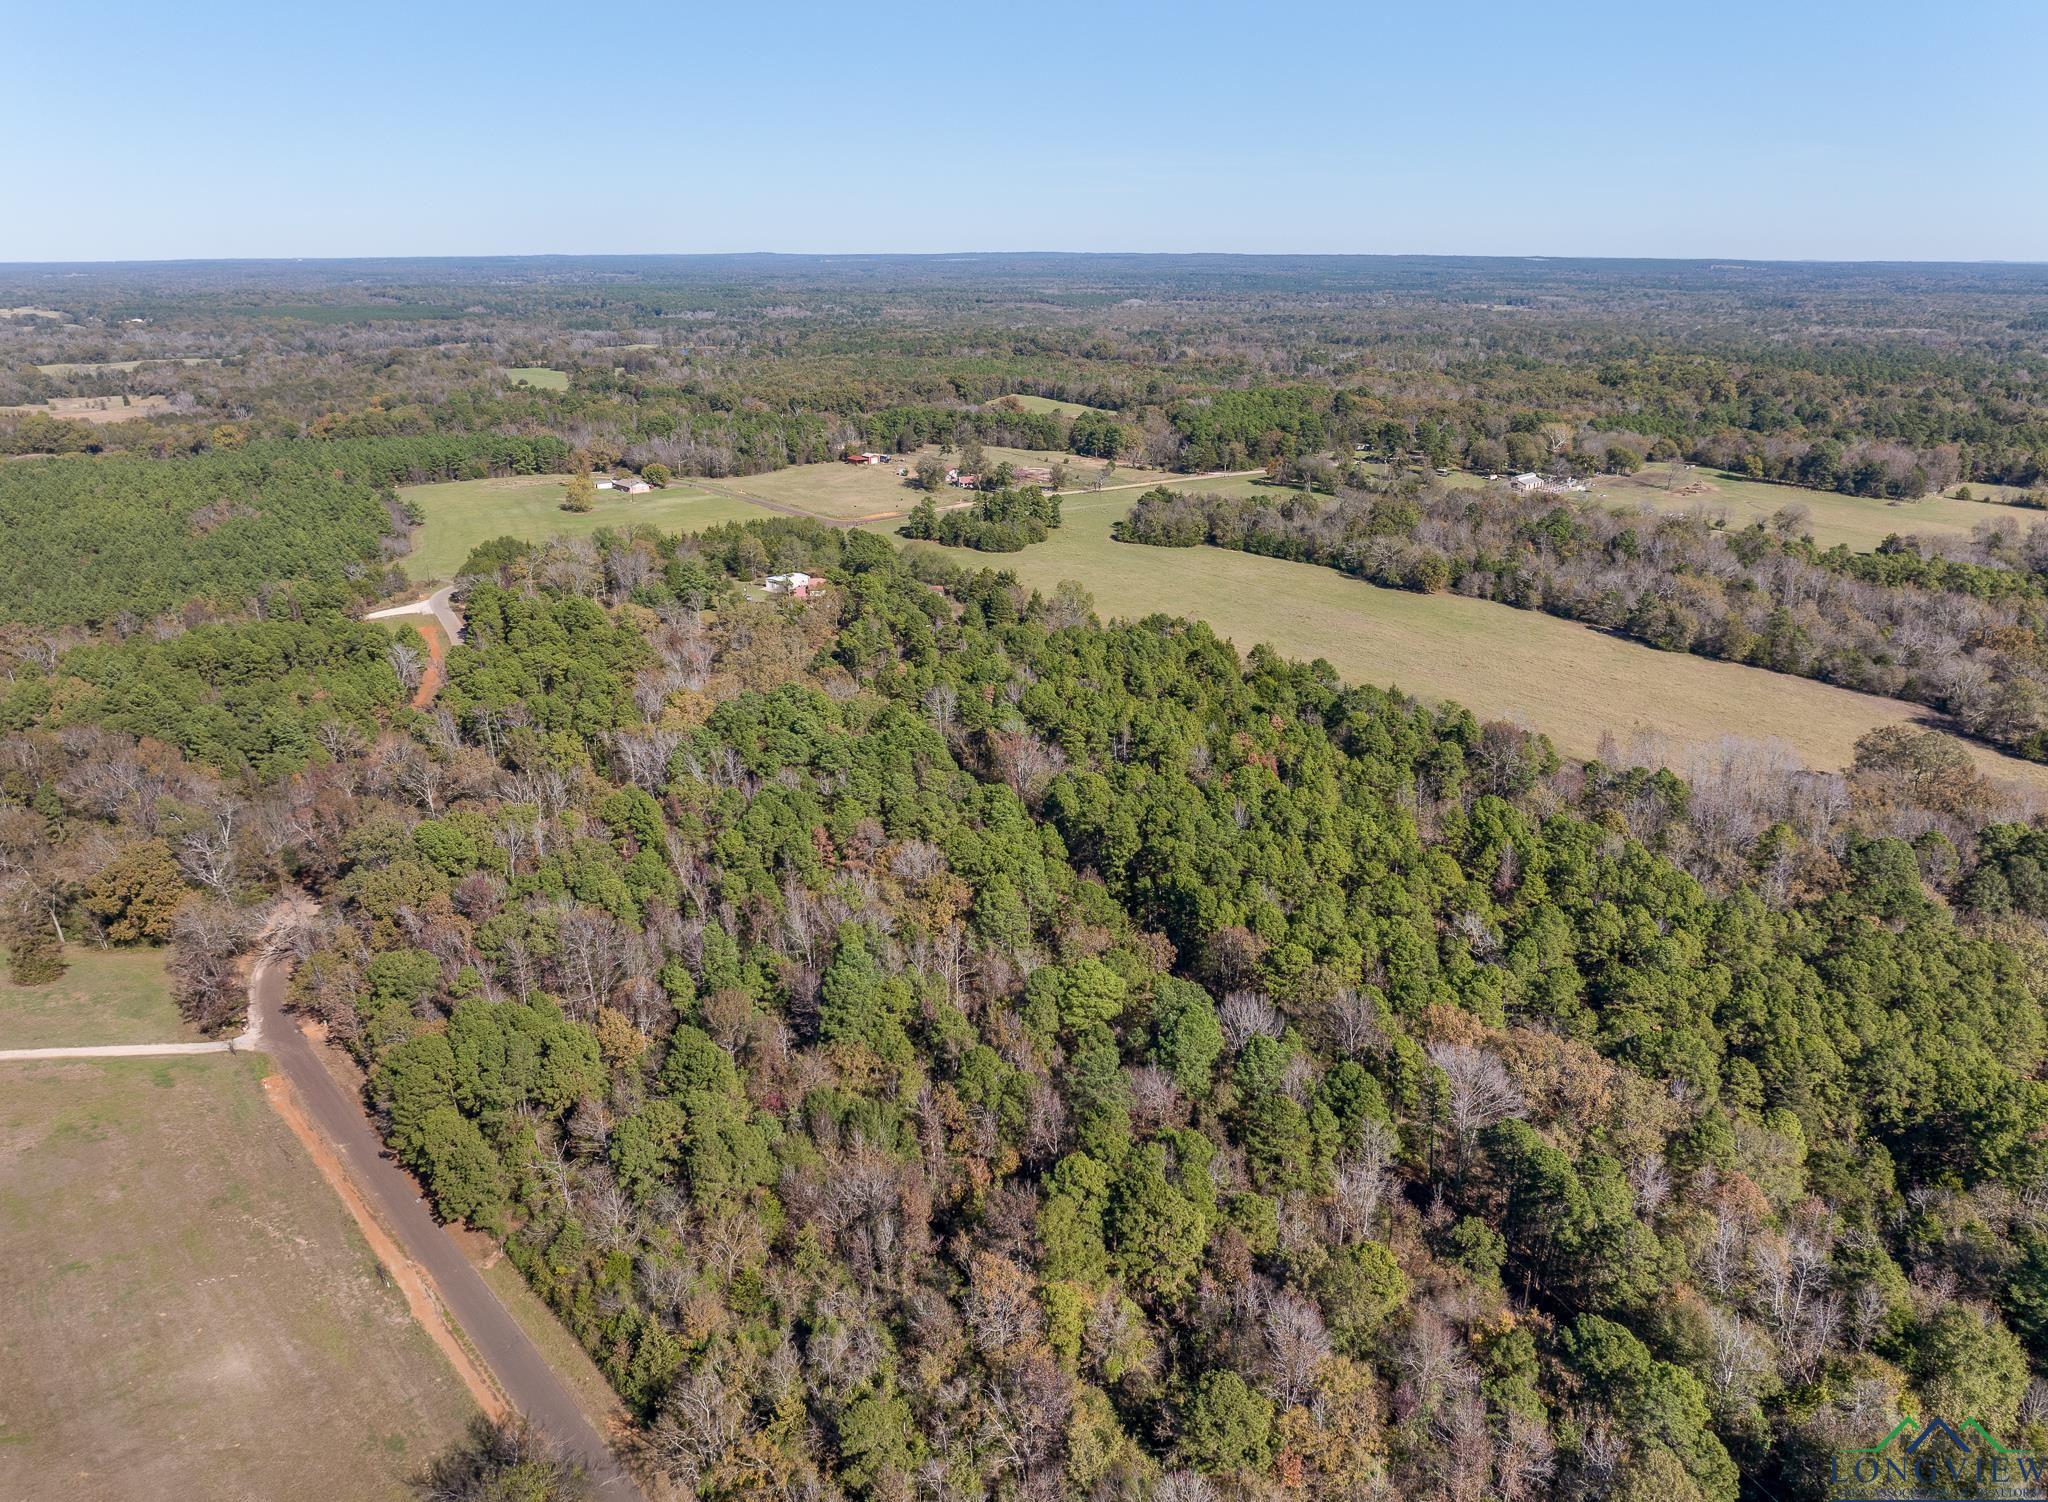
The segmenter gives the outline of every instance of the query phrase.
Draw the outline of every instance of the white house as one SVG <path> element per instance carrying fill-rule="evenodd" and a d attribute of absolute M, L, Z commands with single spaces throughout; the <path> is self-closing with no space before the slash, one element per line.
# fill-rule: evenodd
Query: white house
<path fill-rule="evenodd" d="M 765 589 L 772 595 L 785 595 L 797 599 L 807 599 L 817 581 L 805 572 L 792 572 L 768 576 L 764 582 Z"/>
<path fill-rule="evenodd" d="M 1548 488 L 1544 477 L 1534 472 L 1526 472 L 1513 476 L 1510 482 L 1512 488 L 1517 492 L 1528 493 L 1542 490 Z"/>

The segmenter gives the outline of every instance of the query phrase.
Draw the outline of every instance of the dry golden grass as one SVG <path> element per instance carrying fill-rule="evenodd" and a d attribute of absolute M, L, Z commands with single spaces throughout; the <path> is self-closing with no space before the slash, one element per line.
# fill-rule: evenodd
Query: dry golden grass
<path fill-rule="evenodd" d="M 1873 551 L 1888 535 L 1967 536 L 1979 524 L 2013 519 L 2026 526 L 2032 514 L 1988 501 L 1962 500 L 1933 494 L 1916 501 L 1887 501 L 1746 480 L 1723 472 L 1658 464 L 1633 477 L 1606 476 L 1592 482 L 1589 498 L 1602 504 L 1647 508 L 1661 512 L 1701 511 L 1738 529 L 1759 521 L 1769 526 L 1772 517 L 1788 506 L 1807 512 L 1807 530 L 1823 547 L 1842 543 L 1857 551 Z"/>
<path fill-rule="evenodd" d="M 0 1495 L 16 1502 L 133 1502 L 198 1497 L 403 1499 L 424 1460 L 457 1437 L 473 1408 L 458 1381 L 385 1279 L 347 1214 L 262 1094 L 260 1058 L 222 1054 L 187 1058 L 6 1065 L 0 1084 L 0 1253 L 11 1272 L 7 1316 L 0 1320 Z"/>
<path fill-rule="evenodd" d="M 43 403 L 0 408 L 0 412 L 18 415 L 41 413 L 67 420 L 98 424 L 116 423 L 146 418 L 168 410 L 170 400 L 161 394 L 125 397 L 79 396 L 54 397 Z"/>

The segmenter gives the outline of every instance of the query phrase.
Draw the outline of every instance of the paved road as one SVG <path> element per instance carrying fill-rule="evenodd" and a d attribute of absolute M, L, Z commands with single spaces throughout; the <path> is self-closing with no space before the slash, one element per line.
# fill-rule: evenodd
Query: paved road
<path fill-rule="evenodd" d="M 251 986 L 251 1026 L 294 1090 L 310 1122 L 334 1145 L 352 1178 L 409 1258 L 425 1271 L 453 1321 L 516 1409 L 585 1462 L 603 1502 L 645 1502 L 644 1494 L 613 1458 L 608 1447 L 551 1367 L 434 1218 L 410 1176 L 386 1156 L 362 1104 L 343 1089 L 327 1071 L 314 1044 L 282 1010 L 289 967 L 274 962 L 260 967 Z"/>

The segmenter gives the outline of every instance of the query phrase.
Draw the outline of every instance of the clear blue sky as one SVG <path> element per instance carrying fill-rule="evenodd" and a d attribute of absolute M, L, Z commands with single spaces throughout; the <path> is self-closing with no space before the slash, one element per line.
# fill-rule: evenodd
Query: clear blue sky
<path fill-rule="evenodd" d="M 0 110 L 0 260 L 696 251 L 1164 250 L 2048 260 L 2048 117 L 2025 83 L 2048 47 L 2045 0 L 1903 5 L 1784 0 L 1769 4 L 1373 3 L 911 5 L 388 3 L 329 5 L 113 3 L 10 6 Z"/>

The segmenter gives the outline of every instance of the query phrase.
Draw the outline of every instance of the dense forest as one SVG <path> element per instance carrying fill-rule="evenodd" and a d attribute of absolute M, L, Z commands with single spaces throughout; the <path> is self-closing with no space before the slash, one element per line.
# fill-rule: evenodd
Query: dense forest
<path fill-rule="evenodd" d="M 1304 485 L 1283 502 L 1148 493 L 1119 534 L 1135 546 L 1226 546 L 1564 615 L 1653 643 L 1920 700 L 2023 755 L 2048 747 L 2048 540 L 2013 526 L 1859 552 L 1815 545 L 1792 514 L 1747 530 L 1434 482 L 1436 467 L 1586 472 L 1687 453 L 1761 477 L 1895 496 L 1961 480 L 2035 484 L 2048 453 L 2036 390 L 2048 285 L 2026 268 L 1767 268 L 1733 286 L 1710 267 L 1226 258 L 812 262 L 695 264 L 402 263 L 300 268 L 115 268 L 0 293 L 66 317 L 0 323 L 6 401 L 162 397 L 129 422 L 0 414 L 0 741 L 0 933 L 16 981 L 61 972 L 67 943 L 164 946 L 179 1004 L 210 1033 L 241 1026 L 247 960 L 281 893 L 309 901 L 265 940 L 292 962 L 291 1003 L 361 1066 L 366 1106 L 439 1215 L 489 1236 L 589 1354 L 631 1415 L 623 1447 L 656 1496 L 727 1498 L 1739 1502 L 1828 1496 L 1831 1456 L 1878 1443 L 1906 1415 L 1974 1420 L 2012 1449 L 2048 1449 L 2048 828 L 1949 737 L 1903 725 L 1864 735 L 1849 767 L 1815 771 L 1761 742 L 1568 758 L 1541 737 L 1163 618 L 1109 622 L 1072 583 L 1036 594 L 987 561 L 805 519 L 482 541 L 459 571 L 464 637 L 429 683 L 424 637 L 359 619 L 402 588 L 409 482 L 625 467 L 713 477 L 838 458 L 848 446 L 1009 445 L 1190 471 L 1264 466 Z M 927 473 L 906 534 L 998 554 L 1049 536 L 1060 499 L 991 473 L 952 509 Z M 427 1467 L 423 1495 L 560 1498 L 575 1487 L 531 1430 L 508 1424 Z M 762 597 L 764 575 L 804 569 L 808 597 Z"/>
<path fill-rule="evenodd" d="M 56 283 L 18 274 L 0 298 L 65 304 L 67 323 L 0 320 L 0 454 L 117 449 L 159 454 L 254 438 L 552 432 L 591 462 L 661 463 L 679 475 L 725 476 L 832 458 L 846 442 L 899 450 L 966 438 L 1200 472 L 1366 451 L 1479 471 L 1607 467 L 1613 454 L 1680 455 L 1754 477 L 1864 495 L 1914 495 L 1966 481 L 2033 487 L 2048 477 L 2048 416 L 2035 375 L 2048 348 L 2048 291 L 2037 268 L 1479 262 L 1420 258 L 966 258 L 952 272 L 920 258 L 832 261 L 709 257 L 562 263 L 336 263 L 268 273 L 275 288 L 231 287 L 222 268 L 103 268 Z M 134 419 L 85 422 L 41 407 L 69 396 L 163 404 Z M 567 391 L 520 385 L 507 371 L 536 365 L 565 370 Z M 1004 401 L 1021 393 L 1093 408 L 1069 417 Z"/>
<path fill-rule="evenodd" d="M 0 464 L 0 522 L 9 542 L 0 552 L 0 618 L 44 625 L 137 625 L 168 611 L 237 611 L 284 584 L 343 587 L 372 600 L 385 592 L 385 567 L 404 550 L 410 519 L 392 489 L 399 483 L 557 470 L 569 456 L 560 440 L 478 436 L 302 445 L 281 441 L 212 447 L 201 453 L 156 461 L 124 455 Z"/>
<path fill-rule="evenodd" d="M 2048 1420 L 2048 1239 L 2036 1224 L 2044 1125 L 2040 839 L 1927 736 L 1875 737 L 1846 781 L 1757 765 L 1701 775 L 1560 760 L 1540 739 L 1219 643 L 1205 628 L 1158 620 L 1104 629 L 1077 600 L 1025 598 L 1001 576 L 910 565 L 879 539 L 788 521 L 681 539 L 618 539 L 645 564 L 548 588 L 543 550 L 513 556 L 470 593 L 471 631 L 435 711 L 260 780 L 241 808 L 174 753 L 35 728 L 12 736 L 9 817 L 59 838 L 16 857 L 46 907 L 118 937 L 171 936 L 191 1005 L 216 1025 L 233 1018 L 234 903 L 287 879 L 323 903 L 297 940 L 296 998 L 362 1058 L 391 1140 L 445 1213 L 493 1232 L 641 1419 L 645 1462 L 697 1494 L 1244 1495 L 1648 1495 L 1818 1495 L 1813 1456 L 1880 1434 L 1898 1412 L 1969 1412 L 2007 1436 Z M 729 586 L 764 553 L 828 574 L 832 588 L 804 604 L 743 604 Z"/>

